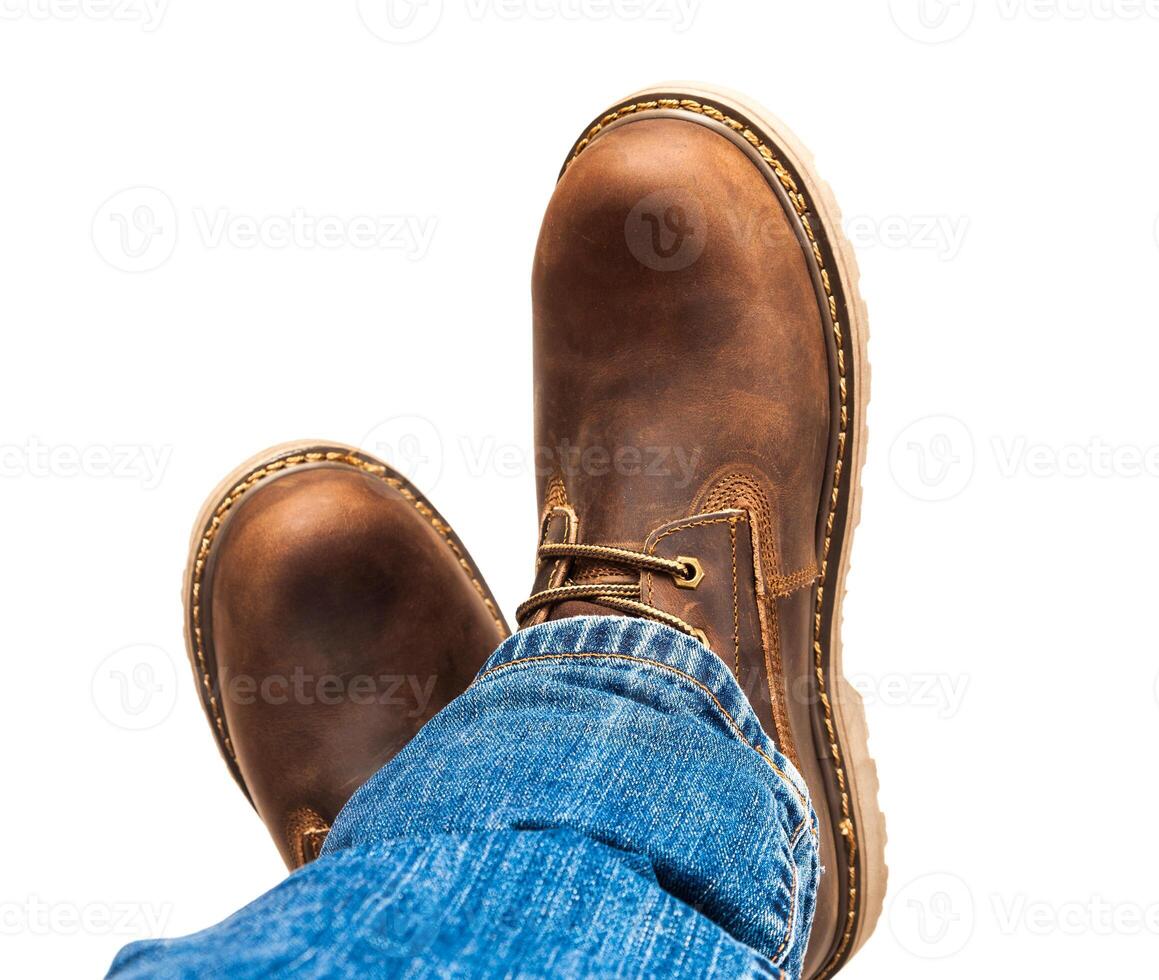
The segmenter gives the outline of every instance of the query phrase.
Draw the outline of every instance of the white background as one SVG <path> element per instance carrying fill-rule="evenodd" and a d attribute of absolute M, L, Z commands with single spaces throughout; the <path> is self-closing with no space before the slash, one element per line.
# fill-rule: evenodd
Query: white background
<path fill-rule="evenodd" d="M 661 78 L 699 78 L 747 91 L 795 128 L 836 191 L 859 253 L 872 327 L 873 395 L 863 515 L 846 609 L 847 668 L 865 691 L 890 831 L 891 892 L 878 931 L 847 977 L 1143 976 L 1159 958 L 1154 745 L 1159 729 L 1153 625 L 1159 430 L 1154 404 L 1159 138 L 1154 123 L 1159 5 L 1131 0 L 986 0 L 811 3 L 639 0 L 477 0 L 420 6 L 405 43 L 389 31 L 382 3 L 192 2 L 0 0 L 0 243 L 3 379 L 0 396 L 3 805 L 0 809 L 0 970 L 6 975 L 94 975 L 131 938 L 207 927 L 283 877 L 267 833 L 227 776 L 195 697 L 181 642 L 180 578 L 188 533 L 202 498 L 232 466 L 269 444 L 304 435 L 389 446 L 468 542 L 510 616 L 529 585 L 534 531 L 528 277 L 537 228 L 562 157 L 587 121 L 615 99 Z M 294 214 L 339 219 L 337 239 L 276 237 Z M 373 235 L 362 219 L 403 219 L 406 234 Z"/>

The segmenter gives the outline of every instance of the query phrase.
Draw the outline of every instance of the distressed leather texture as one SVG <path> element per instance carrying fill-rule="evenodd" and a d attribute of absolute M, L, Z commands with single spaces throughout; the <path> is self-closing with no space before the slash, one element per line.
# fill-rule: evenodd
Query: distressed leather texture
<path fill-rule="evenodd" d="M 405 746 L 425 721 L 465 689 L 507 631 L 472 563 L 460 558 L 425 503 L 374 474 L 346 465 L 323 463 L 286 470 L 258 483 L 230 510 L 213 543 L 200 584 L 203 628 L 218 703 L 224 718 L 236 776 L 268 828 L 289 868 L 315 858 L 332 821 L 355 790 Z"/>

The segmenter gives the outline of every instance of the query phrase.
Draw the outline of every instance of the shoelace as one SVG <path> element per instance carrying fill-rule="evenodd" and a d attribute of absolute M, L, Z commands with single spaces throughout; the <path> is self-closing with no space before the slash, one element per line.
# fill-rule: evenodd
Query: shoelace
<path fill-rule="evenodd" d="M 521 625 L 536 610 L 570 600 L 583 600 L 621 612 L 661 622 L 706 643 L 705 633 L 682 619 L 641 601 L 642 589 L 640 584 L 576 583 L 568 580 L 565 584 L 535 593 L 516 609 L 516 620 Z M 702 565 L 697 559 L 683 556 L 671 559 L 628 549 L 599 545 L 556 543 L 547 543 L 538 548 L 539 561 L 567 558 L 594 560 L 642 572 L 653 572 L 670 575 L 679 588 L 695 589 L 704 577 Z"/>

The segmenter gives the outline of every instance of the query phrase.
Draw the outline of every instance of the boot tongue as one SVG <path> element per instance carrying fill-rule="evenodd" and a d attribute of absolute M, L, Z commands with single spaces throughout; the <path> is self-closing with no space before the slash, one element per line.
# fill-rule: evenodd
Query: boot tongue
<path fill-rule="evenodd" d="M 576 584 L 639 584 L 640 572 L 609 563 L 591 559 L 577 559 L 573 560 L 570 573 L 570 580 Z M 619 545 L 614 546 L 637 551 L 639 545 Z"/>
<path fill-rule="evenodd" d="M 574 559 L 571 566 L 570 581 L 576 584 L 588 585 L 619 584 L 639 585 L 640 575 L 625 569 L 620 569 L 607 564 L 589 560 Z M 603 616 L 626 615 L 612 608 L 597 603 L 578 600 L 573 600 L 555 604 L 548 612 L 547 619 L 554 620 L 577 616 Z"/>
<path fill-rule="evenodd" d="M 564 601 L 551 607 L 545 621 L 551 621 L 580 616 L 627 616 L 627 614 L 612 608 L 594 603 L 576 600 Z"/>
<path fill-rule="evenodd" d="M 574 543 L 612 547 L 637 552 L 641 550 L 653 529 L 671 519 L 669 514 L 672 504 L 657 484 L 661 478 L 643 472 L 643 466 L 631 467 L 621 463 L 605 474 L 594 464 L 578 467 L 560 482 L 560 493 L 569 503 L 574 519 Z M 567 581 L 580 585 L 640 585 L 642 577 L 639 570 L 599 559 L 577 558 L 570 560 L 566 574 Z M 582 600 L 570 600 L 551 607 L 547 618 L 553 620 L 582 615 L 615 616 L 630 615 L 606 605 Z"/>
<path fill-rule="evenodd" d="M 561 586 L 567 582 L 584 585 L 621 584 L 639 585 L 639 573 L 605 561 L 565 557 L 556 559 L 544 559 L 539 564 L 532 590 L 532 594 Z M 551 507 L 546 514 L 540 536 L 540 544 L 575 544 L 579 533 L 580 522 L 571 506 L 562 503 Z M 617 615 L 614 610 L 595 602 L 583 600 L 568 600 L 537 610 L 522 625 L 529 626 L 548 621 L 583 615 Z"/>

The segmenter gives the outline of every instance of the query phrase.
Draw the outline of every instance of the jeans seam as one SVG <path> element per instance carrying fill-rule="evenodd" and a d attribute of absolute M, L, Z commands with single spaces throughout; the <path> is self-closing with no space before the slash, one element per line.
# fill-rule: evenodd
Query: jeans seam
<path fill-rule="evenodd" d="M 796 928 L 799 884 L 799 870 L 790 850 L 788 855 L 789 859 L 788 863 L 791 870 L 792 880 L 789 899 L 789 916 L 784 937 L 771 958 L 775 965 L 780 966 L 785 956 L 791 947 Z"/>
<path fill-rule="evenodd" d="M 802 805 L 807 815 L 803 823 L 809 824 L 809 804 L 789 777 L 761 747 L 748 740 L 739 724 L 711 689 L 700 680 L 680 669 L 660 662 L 626 654 L 610 653 L 588 653 L 574 652 L 570 653 L 534 655 L 519 658 L 491 668 L 480 674 L 471 685 L 473 687 L 499 671 L 522 664 L 557 660 L 586 659 L 622 660 L 666 671 L 688 681 L 707 695 L 726 720 L 739 740 L 757 753 L 791 790 Z M 813 834 L 817 829 L 812 826 Z"/>
<path fill-rule="evenodd" d="M 791 836 L 789 846 L 790 851 L 794 851 L 799 843 L 804 832 L 810 822 L 808 815 L 795 830 Z"/>

